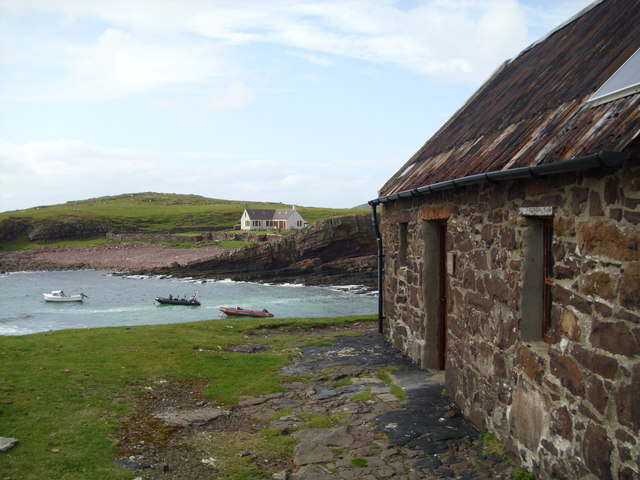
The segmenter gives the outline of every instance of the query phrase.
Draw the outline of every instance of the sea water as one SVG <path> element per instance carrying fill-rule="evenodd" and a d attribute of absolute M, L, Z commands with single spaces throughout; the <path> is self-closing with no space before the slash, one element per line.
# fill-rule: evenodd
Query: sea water
<path fill-rule="evenodd" d="M 281 285 L 225 280 L 198 280 L 164 276 L 136 276 L 117 274 L 108 271 L 82 270 L 83 271 L 25 272 L 0 274 L 0 335 L 20 335 L 61 329 L 177 323 L 226 318 L 219 310 L 219 306 L 240 307 L 253 310 L 266 309 L 279 318 L 290 317 L 315 317 L 372 314 L 377 311 L 377 294 L 357 286 L 339 287 L 306 286 L 298 284 L 285 284 Z M 89 297 L 82 302 L 56 303 L 44 301 L 43 294 L 62 289 L 67 294 L 83 293 Z M 159 296 L 190 297 L 195 293 L 202 304 L 198 307 L 161 305 L 154 300 Z"/>

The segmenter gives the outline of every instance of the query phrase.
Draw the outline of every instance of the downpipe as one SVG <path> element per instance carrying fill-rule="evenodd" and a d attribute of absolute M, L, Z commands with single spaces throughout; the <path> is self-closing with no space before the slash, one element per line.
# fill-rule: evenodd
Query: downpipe
<path fill-rule="evenodd" d="M 378 289 L 378 332 L 383 334 L 383 285 L 382 287 L 383 279 L 383 246 L 381 234 L 379 227 L 377 212 L 377 203 L 369 202 L 372 208 L 372 220 L 377 241 L 378 257 L 377 285 Z"/>

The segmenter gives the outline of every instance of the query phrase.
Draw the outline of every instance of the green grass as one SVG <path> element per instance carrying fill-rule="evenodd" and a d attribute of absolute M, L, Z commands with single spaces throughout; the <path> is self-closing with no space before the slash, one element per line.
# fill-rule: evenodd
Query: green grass
<path fill-rule="evenodd" d="M 223 248 L 235 249 L 242 248 L 252 246 L 257 244 L 257 242 L 253 242 L 237 240 L 222 240 L 216 243 Z"/>
<path fill-rule="evenodd" d="M 488 454 L 497 454 L 505 458 L 505 453 L 504 446 L 501 440 L 492 432 L 487 431 L 480 434 L 480 442 L 482 447 L 483 453 Z"/>
<path fill-rule="evenodd" d="M 262 231 L 258 230 L 252 230 L 250 231 L 241 231 L 244 233 L 249 233 L 257 235 L 274 235 L 287 236 L 292 234 L 296 231 L 292 230 L 266 230 Z M 238 233 L 238 230 L 231 230 L 230 233 Z M 352 211 L 349 213 L 355 213 L 358 211 Z M 320 218 L 325 218 L 324 216 Z"/>
<path fill-rule="evenodd" d="M 358 320 L 373 320 L 375 316 L 313 319 L 272 319 L 216 320 L 174 325 L 68 330 L 22 336 L 0 337 L 0 416 L 3 435 L 19 439 L 19 445 L 0 455 L 0 478 L 9 477 L 24 480 L 47 478 L 66 479 L 131 479 L 131 473 L 114 464 L 115 448 L 111 435 L 138 397 L 160 380 L 183 379 L 202 379 L 208 383 L 204 395 L 223 404 L 233 404 L 243 397 L 283 391 L 279 376 L 274 374 L 298 351 L 290 345 L 293 340 L 308 339 L 299 332 L 325 326 L 344 326 Z M 271 349 L 262 353 L 250 355 L 225 351 L 229 346 L 246 342 L 246 334 L 278 326 L 282 328 L 283 334 L 261 338 Z M 264 438 L 265 448 L 276 448 L 268 442 L 287 442 L 283 440 Z"/>
<path fill-rule="evenodd" d="M 367 401 L 372 399 L 373 397 L 371 391 L 371 389 L 368 389 L 363 392 L 362 392 L 355 394 L 350 398 L 355 401 Z"/>
<path fill-rule="evenodd" d="M 364 458 L 360 457 L 356 457 L 356 458 L 351 459 L 351 463 L 354 467 L 359 468 L 365 468 L 369 466 L 368 461 Z"/>
<path fill-rule="evenodd" d="M 350 377 L 346 377 L 337 381 L 332 384 L 332 388 L 336 389 L 337 388 L 351 384 L 351 379 Z"/>
<path fill-rule="evenodd" d="M 513 463 L 508 459 L 503 442 L 492 432 L 488 431 L 484 431 L 480 436 L 478 443 L 483 454 L 496 454 L 506 459 L 508 463 L 513 465 Z M 535 476 L 533 475 L 525 469 L 514 465 L 514 472 L 512 476 L 512 480 L 535 480 Z"/>
<path fill-rule="evenodd" d="M 512 475 L 513 480 L 535 480 L 535 476 L 526 470 L 522 468 L 519 467 L 515 469 L 513 476 Z"/>
<path fill-rule="evenodd" d="M 392 366 L 391 368 L 380 370 L 376 373 L 376 377 L 382 381 L 390 385 L 391 393 L 397 397 L 401 401 L 406 400 L 406 392 L 398 385 L 394 383 L 392 378 L 389 373 L 397 368 Z"/>
<path fill-rule="evenodd" d="M 286 409 L 281 409 L 275 412 L 274 413 L 270 418 L 271 422 L 279 419 L 285 417 L 292 415 L 292 410 L 289 408 L 284 408 Z"/>
<path fill-rule="evenodd" d="M 131 230 L 150 231 L 181 227 L 206 226 L 210 227 L 231 226 L 238 224 L 244 208 L 275 209 L 290 208 L 290 205 L 278 203 L 234 201 L 206 198 L 201 196 L 153 193 L 128 194 L 68 202 L 64 204 L 37 207 L 23 210 L 0 212 L 0 222 L 8 221 L 17 224 L 36 224 L 44 227 L 51 223 L 93 222 L 108 226 L 112 230 Z M 308 223 L 329 217 L 364 212 L 356 209 L 334 209 L 310 207 L 296 207 Z"/>
<path fill-rule="evenodd" d="M 246 432 L 208 432 L 198 434 L 191 444 L 204 458 L 212 458 L 216 460 L 215 466 L 221 473 L 212 478 L 235 480 L 244 480 L 269 479 L 273 477 L 255 466 L 256 459 L 285 460 L 293 455 L 296 440 L 288 436 L 282 436 L 271 430 L 264 430 L 257 434 L 253 434 Z M 247 455 L 229 455 L 229 452 L 240 452 L 242 451 L 251 452 Z"/>

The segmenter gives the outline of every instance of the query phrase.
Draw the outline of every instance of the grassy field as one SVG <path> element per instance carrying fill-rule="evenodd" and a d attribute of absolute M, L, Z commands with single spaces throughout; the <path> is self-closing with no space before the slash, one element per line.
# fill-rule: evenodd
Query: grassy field
<path fill-rule="evenodd" d="M 28 223 L 34 225 L 45 225 L 49 223 L 91 223 L 105 225 L 111 230 L 128 230 L 151 231 L 175 228 L 202 227 L 231 227 L 239 223 L 240 218 L 245 208 L 261 209 L 273 209 L 292 208 L 285 204 L 220 200 L 194 195 L 187 195 L 152 193 L 138 193 L 96 198 L 57 205 L 37 207 L 18 211 L 0 212 L 0 223 L 7 222 Z M 366 211 L 358 209 L 335 209 L 295 206 L 308 223 L 330 217 L 356 213 Z M 10 250 L 36 248 L 43 245 L 32 243 L 25 237 L 1 243 L 0 248 Z M 70 242 L 50 242 L 46 246 L 86 245 L 106 243 L 104 237 Z"/>
<path fill-rule="evenodd" d="M 19 445 L 0 455 L 0 478 L 31 480 L 47 478 L 67 480 L 106 479 L 132 479 L 131 472 L 115 464 L 116 447 L 111 436 L 138 397 L 161 381 L 175 379 L 199 379 L 209 383 L 204 392 L 207 397 L 224 404 L 233 404 L 243 397 L 282 391 L 281 377 L 273 374 L 289 361 L 299 348 L 291 346 L 293 340 L 311 342 L 311 338 L 299 334 L 300 329 L 307 330 L 320 326 L 344 326 L 356 321 L 373 320 L 373 316 L 313 319 L 271 319 L 213 320 L 186 324 L 68 330 L 22 336 L 0 337 L 0 436 L 18 438 Z M 264 327 L 272 329 L 278 326 L 281 334 L 251 338 L 272 348 L 268 351 L 250 355 L 225 351 L 229 346 L 247 342 L 246 335 Z M 262 442 L 268 448 L 282 448 L 284 454 L 291 454 L 292 445 L 273 444 L 268 432 L 262 432 L 247 441 Z M 244 478 L 240 464 L 234 472 L 221 478 Z M 228 455 L 237 459 L 237 452 L 229 450 Z"/>
<path fill-rule="evenodd" d="M 75 218 L 80 219 L 112 222 L 114 227 L 124 229 L 136 227 L 141 230 L 152 230 L 196 226 L 227 226 L 237 224 L 245 208 L 264 209 L 292 208 L 287 204 L 220 200 L 194 195 L 187 195 L 152 193 L 138 193 L 96 198 L 57 205 L 36 207 L 29 209 L 0 213 L 0 221 L 10 218 L 41 220 L 59 220 Z M 338 215 L 350 214 L 361 210 L 347 209 L 335 209 L 295 206 L 309 224 L 320 219 Z"/>

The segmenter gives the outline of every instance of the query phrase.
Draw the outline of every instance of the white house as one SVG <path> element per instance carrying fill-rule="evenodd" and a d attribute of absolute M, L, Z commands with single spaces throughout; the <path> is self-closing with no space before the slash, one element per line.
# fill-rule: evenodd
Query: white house
<path fill-rule="evenodd" d="M 292 209 L 280 209 L 276 210 L 258 209 L 245 209 L 241 217 L 240 224 L 242 230 L 298 230 L 308 225 L 293 205 Z"/>

